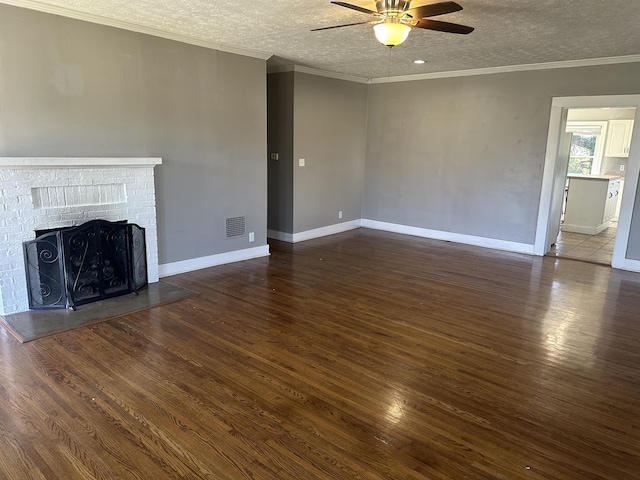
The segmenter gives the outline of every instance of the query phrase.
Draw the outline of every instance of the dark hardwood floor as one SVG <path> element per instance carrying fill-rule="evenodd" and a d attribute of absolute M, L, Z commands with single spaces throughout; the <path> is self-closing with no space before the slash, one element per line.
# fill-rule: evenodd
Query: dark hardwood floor
<path fill-rule="evenodd" d="M 640 479 L 640 275 L 579 261 L 519 255 L 362 229 L 294 245 L 271 242 L 272 256 L 166 278 L 167 282 L 199 292 L 199 296 L 22 345 L 0 329 L 0 477 L 11 479 L 200 479 L 412 479 Z"/>

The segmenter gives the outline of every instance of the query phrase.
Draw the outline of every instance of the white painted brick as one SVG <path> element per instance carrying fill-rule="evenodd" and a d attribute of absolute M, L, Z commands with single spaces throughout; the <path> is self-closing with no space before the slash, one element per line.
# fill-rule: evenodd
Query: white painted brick
<path fill-rule="evenodd" d="M 13 226 L 0 226 L 0 235 L 6 235 L 10 236 L 16 232 L 16 228 Z"/>
<path fill-rule="evenodd" d="M 155 222 L 155 198 L 153 165 L 142 167 L 125 167 L 31 168 L 17 168 L 0 169 L 0 237 L 7 254 L 0 257 L 0 314 L 14 313 L 28 309 L 28 303 L 21 242 L 35 238 L 35 230 L 75 225 L 91 219 L 102 218 L 109 220 L 129 220 L 146 228 L 149 281 L 158 281 L 157 229 Z M 77 205 L 83 198 L 89 201 L 107 204 L 82 206 Z M 42 189 L 38 197 L 31 189 Z M 98 187 L 91 191 L 86 186 Z"/>

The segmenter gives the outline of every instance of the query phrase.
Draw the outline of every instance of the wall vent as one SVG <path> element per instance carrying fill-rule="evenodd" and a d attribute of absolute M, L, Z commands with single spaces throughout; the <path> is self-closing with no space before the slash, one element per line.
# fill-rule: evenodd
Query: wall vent
<path fill-rule="evenodd" d="M 237 217 L 232 217 L 226 218 L 226 238 L 231 238 L 240 237 L 245 235 L 245 230 L 246 220 L 244 216 Z"/>

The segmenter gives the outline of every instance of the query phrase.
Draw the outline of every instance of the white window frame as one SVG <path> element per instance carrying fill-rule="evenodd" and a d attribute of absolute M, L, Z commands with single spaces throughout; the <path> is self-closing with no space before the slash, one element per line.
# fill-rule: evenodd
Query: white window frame
<path fill-rule="evenodd" d="M 590 127 L 596 127 L 600 130 L 600 134 L 597 136 L 595 145 L 593 162 L 591 168 L 591 175 L 599 175 L 601 170 L 602 163 L 605 147 L 605 141 L 607 132 L 608 122 L 606 121 L 567 121 L 566 126 L 566 131 L 570 131 L 573 129 L 587 129 Z"/>

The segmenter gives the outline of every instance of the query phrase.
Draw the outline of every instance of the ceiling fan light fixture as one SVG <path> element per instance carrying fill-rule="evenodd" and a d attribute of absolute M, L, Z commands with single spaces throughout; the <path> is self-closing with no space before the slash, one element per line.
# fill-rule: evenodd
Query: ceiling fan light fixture
<path fill-rule="evenodd" d="M 408 25 L 395 21 L 392 22 L 386 21 L 385 22 L 374 25 L 374 32 L 378 41 L 384 45 L 391 47 L 398 45 L 404 42 L 407 38 L 411 29 Z"/>

